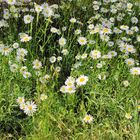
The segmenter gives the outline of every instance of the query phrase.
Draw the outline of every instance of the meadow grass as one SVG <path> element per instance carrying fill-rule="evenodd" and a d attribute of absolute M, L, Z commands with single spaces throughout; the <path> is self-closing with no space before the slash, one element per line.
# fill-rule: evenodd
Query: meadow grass
<path fill-rule="evenodd" d="M 49 5 L 46 3 L 34 3 L 27 1 L 19 3 L 15 1 L 6 0 L 6 3 L 1 3 L 0 38 L 0 130 L 0 139 L 3 140 L 85 140 L 139 140 L 140 124 L 139 116 L 140 110 L 140 96 L 139 92 L 140 82 L 140 35 L 139 28 L 140 24 L 139 5 L 133 1 L 126 0 L 102 1 L 82 0 L 62 1 L 57 5 Z"/>

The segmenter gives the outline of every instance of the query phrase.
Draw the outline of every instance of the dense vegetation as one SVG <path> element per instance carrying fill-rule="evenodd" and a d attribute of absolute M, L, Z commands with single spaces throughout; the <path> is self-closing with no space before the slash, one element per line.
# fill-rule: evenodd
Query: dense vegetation
<path fill-rule="evenodd" d="M 91 0 L 69 0 L 51 1 L 13 0 L 1 0 L 0 3 L 0 58 L 0 139 L 5 140 L 62 140 L 139 140 L 140 122 L 139 118 L 140 106 L 140 94 L 139 90 L 140 84 L 140 5 L 139 1 L 123 0 L 101 0 L 97 1 Z"/>

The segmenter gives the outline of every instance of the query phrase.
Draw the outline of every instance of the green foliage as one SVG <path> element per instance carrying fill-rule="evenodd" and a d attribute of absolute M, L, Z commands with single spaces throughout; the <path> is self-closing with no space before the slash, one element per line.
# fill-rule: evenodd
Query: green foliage
<path fill-rule="evenodd" d="M 137 27 L 139 30 L 140 21 L 134 24 L 131 18 L 136 16 L 139 21 L 140 18 L 138 5 L 133 5 L 132 11 L 126 7 L 129 1 L 119 1 L 123 4 L 117 9 L 117 13 L 111 13 L 111 4 L 115 7 L 115 3 L 104 4 L 102 0 L 97 2 L 102 2 L 100 6 L 105 9 L 96 11 L 93 7 L 94 5 L 92 0 L 73 0 L 71 1 L 65 0 L 60 2 L 57 9 L 57 5 L 46 6 L 50 8 L 45 14 L 34 12 L 32 8 L 37 5 L 34 3 L 22 3 L 22 5 L 17 5 L 13 6 L 10 4 L 6 7 L 1 7 L 1 14 L 4 21 L 0 20 L 0 107 L 0 139 L 5 140 L 11 140 L 15 139 L 24 140 L 92 140 L 138 140 L 140 137 L 138 132 L 140 131 L 139 125 L 140 101 L 139 89 L 140 83 L 140 63 L 139 58 L 140 53 L 138 36 L 140 35 L 140 31 L 134 31 L 129 35 L 122 26 L 122 33 L 118 34 L 113 32 L 115 27 L 120 29 L 122 25 L 127 25 L 131 30 L 131 27 Z M 69 77 L 74 78 L 74 82 L 72 86 L 74 93 L 66 88 L 71 87 L 65 84 Z M 84 75 L 89 79 L 82 86 L 78 85 L 78 78 Z M 101 55 L 98 59 L 91 55 L 92 50 L 98 50 Z M 27 23 L 28 19 L 24 19 L 28 14 L 33 16 L 33 22 Z M 84 120 L 86 115 L 90 115 L 93 120 L 89 123 Z M 134 61 L 134 65 L 131 65 L 125 61 L 131 57 Z M 95 29 L 88 29 L 91 24 L 100 29 L 96 33 Z M 78 41 L 79 37 L 83 37 L 88 41 L 82 46 L 83 40 Z M 134 52 L 125 48 L 121 48 L 125 43 L 127 47 L 133 48 Z M 101 33 L 106 28 L 111 30 L 111 33 Z M 61 90 L 63 86 L 67 89 L 67 93 Z M 109 47 L 109 40 L 115 43 Z M 13 43 L 18 43 L 19 45 L 16 49 Z M 138 72 L 130 71 L 136 67 Z M 26 101 L 23 102 L 18 99 L 21 97 Z M 53 15 L 44 17 L 48 13 Z M 79 35 L 74 32 L 80 30 Z M 76 22 L 70 21 L 73 17 Z M 34 109 L 29 107 L 30 103 Z M 113 26 L 106 26 L 112 23 Z M 55 34 L 52 27 L 55 27 Z M 7 47 L 12 50 L 7 51 Z M 4 14 L 8 11 L 9 15 Z M 105 41 L 106 37 L 110 38 Z M 20 49 L 24 49 L 22 53 Z M 122 17 L 122 20 L 117 20 Z M 122 14 L 118 16 L 119 12 Z M 105 10 L 108 10 L 106 14 Z M 64 39 L 64 41 L 59 40 Z"/>

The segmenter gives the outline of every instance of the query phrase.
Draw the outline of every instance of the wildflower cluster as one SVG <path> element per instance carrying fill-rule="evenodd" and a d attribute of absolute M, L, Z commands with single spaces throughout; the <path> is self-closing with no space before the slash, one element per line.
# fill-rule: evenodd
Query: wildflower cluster
<path fill-rule="evenodd" d="M 136 132 L 133 119 L 136 118 L 135 114 L 139 113 L 140 109 L 139 101 L 137 104 L 140 81 L 140 62 L 139 58 L 140 50 L 140 28 L 139 30 L 140 21 L 138 12 L 139 5 L 129 0 L 93 0 L 85 1 L 81 0 L 81 2 L 72 0 L 67 1 L 63 0 L 58 4 L 51 4 L 46 2 L 42 3 L 36 2 L 32 0 L 5 0 L 0 2 L 1 7 L 0 11 L 1 15 L 0 24 L 1 35 L 0 42 L 0 60 L 1 64 L 0 69 L 1 74 L 0 91 L 1 94 L 0 99 L 1 114 L 0 119 L 1 120 L 0 127 L 7 125 L 10 119 L 6 122 L 3 116 L 12 115 L 16 118 L 22 118 L 20 122 L 16 123 L 21 125 L 21 130 L 24 125 L 20 124 L 24 118 L 23 113 L 27 117 L 30 124 L 28 130 L 32 127 L 36 133 L 37 129 L 41 136 L 40 139 L 55 139 L 59 136 L 64 135 L 59 139 L 91 139 L 88 137 L 79 135 L 88 133 L 89 128 L 94 132 L 89 134 L 94 139 L 101 139 L 95 134 L 100 133 L 100 129 L 104 131 L 102 138 L 118 139 L 120 135 L 126 138 L 134 139 L 132 133 Z M 69 135 L 77 133 L 75 138 L 69 136 Z M 7 126 L 3 130 L 9 130 Z M 7 107 L 8 112 L 4 113 Z M 72 132 L 73 128 L 77 130 Z M 130 132 L 130 136 L 126 131 Z M 17 105 L 20 110 L 17 110 Z M 38 137 L 35 133 L 35 138 Z M 14 111 L 18 112 L 17 115 Z M 15 130 L 10 132 L 16 132 Z"/>
<path fill-rule="evenodd" d="M 86 85 L 86 84 L 88 81 L 88 77 L 84 75 L 80 75 L 76 80 L 74 77 L 68 77 L 66 81 L 65 80 L 65 85 L 60 88 L 60 91 L 63 93 L 67 93 L 71 94 L 76 92 L 76 88 L 80 87 L 81 86 Z"/>

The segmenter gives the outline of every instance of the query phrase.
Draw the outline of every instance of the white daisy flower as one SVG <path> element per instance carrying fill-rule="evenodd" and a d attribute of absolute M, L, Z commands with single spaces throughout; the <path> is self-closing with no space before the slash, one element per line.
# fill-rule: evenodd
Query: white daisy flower
<path fill-rule="evenodd" d="M 18 65 L 16 64 L 11 64 L 10 67 L 11 72 L 17 72 L 18 68 Z"/>
<path fill-rule="evenodd" d="M 85 117 L 83 119 L 84 122 L 87 123 L 91 123 L 93 120 L 93 116 L 92 116 L 89 114 L 85 115 Z"/>
<path fill-rule="evenodd" d="M 32 102 L 27 101 L 29 102 L 26 102 L 26 105 L 24 109 L 24 113 L 30 116 L 32 116 L 35 111 L 36 113 L 37 107 L 37 105 L 33 102 L 31 101 Z"/>
<path fill-rule="evenodd" d="M 34 17 L 30 15 L 25 15 L 24 18 L 24 22 L 25 24 L 29 24 L 29 23 L 33 22 Z"/>
<path fill-rule="evenodd" d="M 49 6 L 48 3 L 44 2 L 46 3 L 44 3 L 41 5 L 43 9 L 45 9 Z"/>
<path fill-rule="evenodd" d="M 81 45 L 86 45 L 87 43 L 87 39 L 84 37 L 79 37 L 78 39 L 78 43 Z"/>
<path fill-rule="evenodd" d="M 109 41 L 108 44 L 109 47 L 111 47 L 115 44 L 114 43 L 113 41 Z"/>
<path fill-rule="evenodd" d="M 52 8 L 48 6 L 45 8 L 43 8 L 42 15 L 43 13 L 44 17 L 50 17 L 54 15 L 54 12 Z"/>
<path fill-rule="evenodd" d="M 88 29 L 92 30 L 94 28 L 94 24 L 89 24 L 88 27 Z"/>
<path fill-rule="evenodd" d="M 127 31 L 129 28 L 127 25 L 122 25 L 121 24 L 120 29 L 125 30 Z"/>
<path fill-rule="evenodd" d="M 133 4 L 131 3 L 127 3 L 127 10 L 130 11 L 132 10 Z"/>
<path fill-rule="evenodd" d="M 103 28 L 100 32 L 102 34 L 111 34 L 112 33 L 111 29 L 107 28 Z"/>
<path fill-rule="evenodd" d="M 135 46 L 129 45 L 127 45 L 126 50 L 127 52 L 131 53 L 135 53 L 136 51 L 137 50 L 133 47 Z"/>
<path fill-rule="evenodd" d="M 130 69 L 130 73 L 133 75 L 140 75 L 140 67 L 134 67 Z"/>
<path fill-rule="evenodd" d="M 16 42 L 12 45 L 14 49 L 20 48 L 19 47 L 19 43 Z"/>
<path fill-rule="evenodd" d="M 19 35 L 20 37 L 20 41 L 23 42 L 27 42 L 31 40 L 33 38 L 27 34 L 23 33 L 20 33 Z"/>
<path fill-rule="evenodd" d="M 98 68 L 102 68 L 103 64 L 102 63 L 98 63 L 96 67 Z"/>
<path fill-rule="evenodd" d="M 0 48 L 0 52 L 3 54 L 1 55 L 8 56 L 12 51 L 14 49 L 8 46 L 1 45 Z"/>
<path fill-rule="evenodd" d="M 108 52 L 108 56 L 109 54 L 112 58 L 113 57 L 117 56 L 117 52 L 113 51 L 109 51 L 111 52 Z"/>
<path fill-rule="evenodd" d="M 137 24 L 138 22 L 138 18 L 136 17 L 132 17 L 131 20 L 131 22 Z"/>
<path fill-rule="evenodd" d="M 22 48 L 18 48 L 17 51 L 17 55 L 19 56 L 23 56 L 23 57 L 27 55 L 28 51 L 26 49 Z"/>
<path fill-rule="evenodd" d="M 22 66 L 20 69 L 20 73 L 23 74 L 25 72 L 27 72 L 27 67 L 26 66 Z"/>
<path fill-rule="evenodd" d="M 61 46 L 65 46 L 66 44 L 66 39 L 62 37 L 59 39 L 59 45 Z"/>
<path fill-rule="evenodd" d="M 17 61 L 20 62 L 25 62 L 27 60 L 23 57 L 26 57 L 24 56 L 17 55 L 16 58 Z"/>
<path fill-rule="evenodd" d="M 110 38 L 108 35 L 100 34 L 100 37 L 102 41 L 104 41 L 108 42 Z"/>
<path fill-rule="evenodd" d="M 33 68 L 36 69 L 40 69 L 42 67 L 42 63 L 38 60 L 37 59 L 33 61 Z"/>
<path fill-rule="evenodd" d="M 76 92 L 76 87 L 74 86 L 68 86 L 64 87 L 66 88 L 66 93 L 67 93 L 71 94 Z"/>
<path fill-rule="evenodd" d="M 66 93 L 66 86 L 64 84 L 60 89 L 60 90 L 62 93 Z"/>
<path fill-rule="evenodd" d="M 101 52 L 97 50 L 94 50 L 90 52 L 90 57 L 94 59 L 97 59 L 101 57 Z"/>
<path fill-rule="evenodd" d="M 76 79 L 77 86 L 79 86 L 86 85 L 86 84 L 88 81 L 88 77 L 84 75 L 82 75 Z"/>
<path fill-rule="evenodd" d="M 93 5 L 93 9 L 96 11 L 97 9 L 98 11 L 100 7 L 97 5 Z"/>
<path fill-rule="evenodd" d="M 129 66 L 133 66 L 135 63 L 134 59 L 130 58 L 129 58 L 125 60 L 125 63 Z"/>
<path fill-rule="evenodd" d="M 25 101 L 24 97 L 18 97 L 16 101 L 17 101 L 18 104 L 21 104 L 25 102 Z"/>
<path fill-rule="evenodd" d="M 31 73 L 26 71 L 23 72 L 23 77 L 26 78 L 27 78 L 31 77 Z"/>
<path fill-rule="evenodd" d="M 126 80 L 122 82 L 125 87 L 128 87 L 130 85 L 129 81 Z"/>
<path fill-rule="evenodd" d="M 35 11 L 38 13 L 40 13 L 42 10 L 43 9 L 42 6 L 41 6 L 37 4 L 35 4 Z"/>
<path fill-rule="evenodd" d="M 70 52 L 66 49 L 64 49 L 60 52 L 64 55 L 68 55 L 69 53 Z"/>
<path fill-rule="evenodd" d="M 10 18 L 11 14 L 8 12 L 4 12 L 3 17 L 3 18 L 7 20 L 8 19 Z"/>
<path fill-rule="evenodd" d="M 51 56 L 53 57 L 49 57 L 51 58 L 49 59 L 51 63 L 55 63 L 56 61 L 56 57 L 55 56 Z"/>
<path fill-rule="evenodd" d="M 70 86 L 74 86 L 75 82 L 75 78 L 74 78 L 70 76 L 70 78 L 69 76 L 65 82 L 65 85 Z"/>
<path fill-rule="evenodd" d="M 76 21 L 76 19 L 75 18 L 71 18 L 70 21 L 71 23 L 75 23 Z"/>
<path fill-rule="evenodd" d="M 20 105 L 20 109 L 23 110 L 26 108 L 26 104 L 25 103 L 21 103 Z"/>

